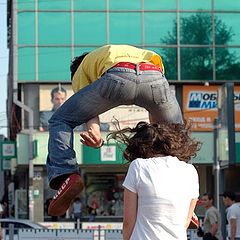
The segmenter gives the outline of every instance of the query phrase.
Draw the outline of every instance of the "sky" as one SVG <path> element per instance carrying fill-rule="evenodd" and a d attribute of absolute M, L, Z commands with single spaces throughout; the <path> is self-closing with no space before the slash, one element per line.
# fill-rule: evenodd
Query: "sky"
<path fill-rule="evenodd" d="M 6 109 L 7 89 L 7 81 L 8 63 L 8 59 L 7 38 L 7 25 L 6 21 L 7 4 L 7 0 L 0 0 L 0 134 L 4 134 L 7 138 L 7 122 Z"/>

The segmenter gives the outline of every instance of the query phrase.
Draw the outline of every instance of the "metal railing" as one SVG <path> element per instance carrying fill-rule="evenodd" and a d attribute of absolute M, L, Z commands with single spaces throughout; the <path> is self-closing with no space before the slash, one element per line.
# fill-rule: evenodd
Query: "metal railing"
<path fill-rule="evenodd" d="M 101 229 L 101 226 L 97 229 L 14 229 L 13 226 L 9 226 L 9 229 L 3 229 L 4 235 L 4 240 L 65 240 L 69 239 L 74 240 L 111 240 L 123 240 L 122 234 L 122 230 L 118 229 Z M 189 240 L 198 240 L 201 238 L 197 237 L 196 230 L 188 230 L 187 233 L 188 237 L 186 238 Z M 8 235 L 5 234 L 8 233 Z"/>

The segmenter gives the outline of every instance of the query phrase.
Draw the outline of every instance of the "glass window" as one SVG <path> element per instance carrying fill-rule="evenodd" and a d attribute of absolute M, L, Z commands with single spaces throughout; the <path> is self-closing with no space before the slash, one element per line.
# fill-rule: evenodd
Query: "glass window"
<path fill-rule="evenodd" d="M 176 80 L 178 79 L 177 74 L 178 70 L 177 57 L 177 48 L 163 48 L 161 49 L 160 50 L 160 55 L 161 55 L 165 70 L 165 75 L 168 80 Z"/>
<path fill-rule="evenodd" d="M 176 38 L 177 33 L 176 32 L 176 13 L 145 13 L 144 16 L 144 31 L 145 44 L 148 45 L 170 44 L 175 44 L 177 43 Z"/>
<path fill-rule="evenodd" d="M 142 43 L 142 30 L 141 13 L 110 13 L 110 40 L 111 44 L 124 44 L 141 45 Z"/>
<path fill-rule="evenodd" d="M 239 26 L 240 20 L 240 14 L 236 14 L 230 13 L 232 14 L 226 13 L 218 14 L 217 12 L 215 15 L 215 28 L 216 40 L 216 44 L 224 44 L 228 45 L 235 44 L 240 44 L 240 30 Z"/>
<path fill-rule="evenodd" d="M 35 81 L 36 75 L 36 71 L 35 62 L 36 64 L 35 57 L 35 48 L 19 48 L 18 51 L 18 80 L 21 81 Z"/>
<path fill-rule="evenodd" d="M 196 1 L 186 0 L 181 0 L 180 3 L 180 10 L 211 10 L 212 8 L 212 0 L 200 0 Z"/>
<path fill-rule="evenodd" d="M 142 7 L 141 4 L 142 1 L 140 0 L 123 0 L 119 1 L 113 0 L 109 0 L 109 10 L 141 10 Z"/>
<path fill-rule="evenodd" d="M 49 1 L 43 0 L 38 0 L 38 6 L 39 10 L 70 10 L 71 6 L 71 0 L 53 0 Z"/>
<path fill-rule="evenodd" d="M 177 48 L 172 48 L 168 47 L 164 48 L 151 48 L 145 47 L 148 49 L 153 51 L 157 53 L 161 56 L 165 70 L 165 75 L 168 80 L 177 80 Z"/>
<path fill-rule="evenodd" d="M 216 79 L 219 80 L 240 80 L 240 49 L 238 48 L 216 48 Z"/>
<path fill-rule="evenodd" d="M 212 18 L 211 14 L 205 13 L 194 13 L 196 14 L 188 13 L 181 13 L 180 18 L 181 16 L 180 23 L 180 40 L 181 44 L 192 44 L 207 45 L 212 43 Z"/>
<path fill-rule="evenodd" d="M 71 48 L 57 48 L 51 47 L 53 48 L 39 48 L 39 81 L 49 81 L 53 82 L 66 81 L 66 82 L 70 81 L 70 70 L 69 70 L 72 57 L 71 52 Z"/>
<path fill-rule="evenodd" d="M 96 47 L 77 47 L 75 48 L 74 49 L 74 56 L 79 56 L 83 54 L 84 53 L 90 52 L 96 49 Z M 103 45 L 99 46 L 100 47 Z"/>
<path fill-rule="evenodd" d="M 35 1 L 23 0 L 18 0 L 17 3 L 17 9 L 20 10 L 34 10 L 35 8 Z"/>
<path fill-rule="evenodd" d="M 105 10 L 106 8 L 106 0 L 91 0 L 91 3 L 89 3 L 89 0 L 74 0 L 74 9 L 77 10 L 81 9 L 82 10 Z"/>
<path fill-rule="evenodd" d="M 104 13 L 93 13 L 87 12 L 89 13 L 75 13 L 74 18 L 74 43 L 77 44 L 93 45 L 100 44 L 104 44 L 107 42 L 106 27 L 106 14 Z"/>
<path fill-rule="evenodd" d="M 230 10 L 240 10 L 240 1 L 232 0 L 231 1 L 227 0 L 215 0 L 214 3 L 214 10 L 225 10 L 223 11 Z"/>
<path fill-rule="evenodd" d="M 160 10 L 176 10 L 176 0 L 160 0 L 162 1 L 156 0 L 152 0 L 148 1 L 144 1 L 144 9 L 147 10 L 155 10 L 153 11 Z"/>
<path fill-rule="evenodd" d="M 18 17 L 18 44 L 35 44 L 35 13 L 31 12 L 19 12 Z"/>
<path fill-rule="evenodd" d="M 53 12 L 49 13 L 43 12 L 39 12 L 39 44 L 71 44 L 71 17 L 70 13 L 66 13 Z"/>
<path fill-rule="evenodd" d="M 211 80 L 213 79 L 212 58 L 212 48 L 181 48 L 181 60 L 180 58 L 181 64 L 181 80 Z"/>

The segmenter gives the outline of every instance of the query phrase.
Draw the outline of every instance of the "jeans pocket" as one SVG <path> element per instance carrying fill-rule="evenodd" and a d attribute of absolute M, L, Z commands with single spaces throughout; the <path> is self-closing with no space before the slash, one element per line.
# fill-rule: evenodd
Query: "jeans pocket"
<path fill-rule="evenodd" d="M 107 77 L 102 82 L 100 89 L 99 87 L 99 92 L 102 97 L 106 99 L 113 100 L 118 100 L 122 97 L 122 93 L 124 85 L 124 84 L 125 83 L 120 80 L 114 79 Z"/>
<path fill-rule="evenodd" d="M 166 103 L 170 100 L 171 96 L 171 91 L 168 82 L 165 82 L 161 84 L 153 84 L 151 85 L 153 100 L 155 103 L 156 104 L 162 104 Z"/>

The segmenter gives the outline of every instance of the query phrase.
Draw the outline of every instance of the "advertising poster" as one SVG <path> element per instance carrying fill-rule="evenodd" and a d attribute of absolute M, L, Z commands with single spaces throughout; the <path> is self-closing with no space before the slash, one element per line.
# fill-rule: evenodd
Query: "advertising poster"
<path fill-rule="evenodd" d="M 39 131 L 48 131 L 48 121 L 56 110 L 70 97 L 74 94 L 73 93 L 71 85 L 51 84 L 53 85 L 40 85 L 39 90 L 39 113 L 40 117 L 39 122 Z M 143 108 L 133 105 L 128 106 L 124 105 L 112 109 L 100 115 L 100 119 L 101 125 L 100 124 L 101 131 L 115 130 L 116 128 L 113 122 L 118 121 L 121 128 L 128 127 L 133 127 L 140 121 L 148 121 L 148 112 Z M 84 131 L 85 127 L 83 126 L 78 128 L 79 131 Z"/>
<path fill-rule="evenodd" d="M 42 131 L 48 131 L 48 121 L 52 116 L 57 109 L 70 97 L 73 93 L 71 85 L 51 84 L 53 85 L 40 85 L 39 88 L 39 113 L 40 117 L 39 122 L 39 130 Z"/>
<path fill-rule="evenodd" d="M 183 113 L 184 119 L 192 121 L 192 131 L 212 131 L 214 127 L 213 122 L 214 124 L 214 119 L 218 117 L 217 102 L 217 94 L 219 86 L 215 85 L 211 86 L 187 85 L 183 87 Z M 240 86 L 234 86 L 234 95 L 235 117 L 235 130 L 240 132 Z"/>
<path fill-rule="evenodd" d="M 56 108 L 56 105 L 60 105 L 72 95 L 73 93 L 71 84 L 66 85 L 58 84 L 51 84 L 47 85 L 45 84 L 39 86 L 39 111 L 50 111 L 55 108 Z M 58 96 L 57 95 L 59 92 L 63 94 Z M 59 99 L 59 97 L 60 96 L 63 98 Z"/>

